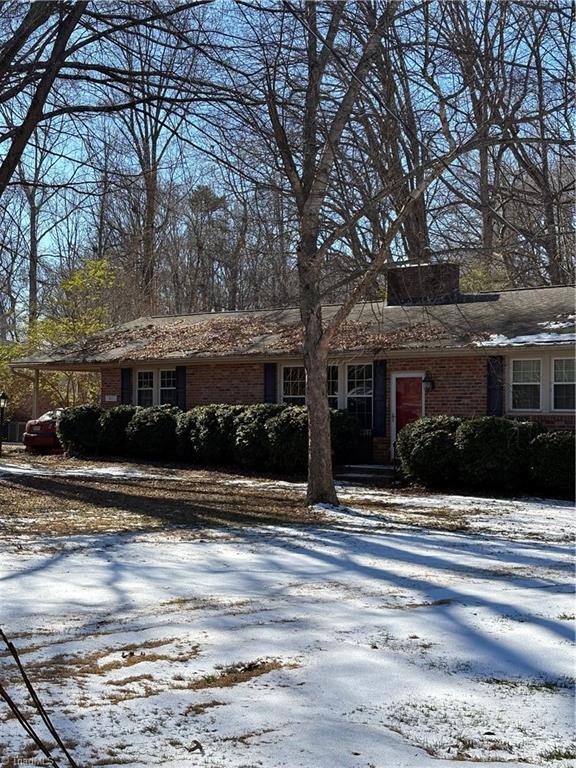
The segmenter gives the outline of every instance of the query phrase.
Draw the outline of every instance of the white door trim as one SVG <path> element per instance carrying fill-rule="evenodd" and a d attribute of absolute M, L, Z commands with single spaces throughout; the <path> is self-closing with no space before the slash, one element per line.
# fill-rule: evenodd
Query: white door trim
<path fill-rule="evenodd" d="M 393 454 L 396 437 L 396 383 L 399 378 L 419 378 L 423 381 L 426 375 L 425 371 L 403 371 L 401 372 L 395 372 L 391 374 L 391 382 L 390 427 L 390 436 L 391 454 Z M 424 385 L 422 382 L 422 416 L 425 416 L 425 392 Z"/>

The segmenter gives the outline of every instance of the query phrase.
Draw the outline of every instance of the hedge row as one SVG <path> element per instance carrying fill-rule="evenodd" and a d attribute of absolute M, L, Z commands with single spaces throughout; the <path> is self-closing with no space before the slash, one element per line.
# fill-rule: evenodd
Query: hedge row
<path fill-rule="evenodd" d="M 575 454 L 574 435 L 569 431 L 546 432 L 543 427 L 533 422 L 525 422 L 498 417 L 484 417 L 466 420 L 445 416 L 423 418 L 404 427 L 398 435 L 397 450 L 404 472 L 415 480 L 431 487 L 460 487 L 476 490 L 509 492 L 535 490 L 563 496 L 571 495 L 574 490 L 574 468 Z"/>
<path fill-rule="evenodd" d="M 200 406 L 185 412 L 171 406 L 143 408 L 125 405 L 106 410 L 93 406 L 81 406 L 63 411 L 58 428 L 59 438 L 65 451 L 71 455 L 132 456 L 148 459 L 175 459 L 207 466 L 224 466 L 239 465 L 246 469 L 273 470 L 283 473 L 296 474 L 307 471 L 307 410 L 300 406 L 258 404 L 249 406 L 216 405 Z M 343 411 L 331 411 L 332 444 L 335 462 L 344 461 L 348 452 L 354 449 L 360 438 L 361 427 L 357 419 Z"/>

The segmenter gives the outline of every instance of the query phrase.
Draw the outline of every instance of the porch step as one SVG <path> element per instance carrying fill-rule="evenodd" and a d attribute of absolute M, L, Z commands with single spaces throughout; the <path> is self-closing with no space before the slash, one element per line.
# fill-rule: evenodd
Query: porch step
<path fill-rule="evenodd" d="M 334 479 L 341 481 L 348 482 L 359 485 L 369 485 L 388 486 L 395 480 L 395 470 L 393 465 L 362 464 L 364 465 L 346 465 L 335 468 Z"/>

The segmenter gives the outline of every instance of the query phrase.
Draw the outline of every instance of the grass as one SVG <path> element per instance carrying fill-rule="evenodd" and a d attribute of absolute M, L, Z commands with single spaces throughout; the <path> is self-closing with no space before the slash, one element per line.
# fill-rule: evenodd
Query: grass
<path fill-rule="evenodd" d="M 44 659 L 37 661 L 30 660 L 25 662 L 27 673 L 33 683 L 41 683 L 53 681 L 61 681 L 65 679 L 78 680 L 92 676 L 100 676 L 109 672 L 133 667 L 139 664 L 166 661 L 174 663 L 184 662 L 198 653 L 198 647 L 193 647 L 185 653 L 176 653 L 158 650 L 165 646 L 171 644 L 175 639 L 167 639 L 147 640 L 137 645 L 124 645 L 120 648 L 106 647 L 89 653 L 63 654 L 52 657 L 48 662 Z M 122 686 L 149 677 L 143 674 L 114 681 L 113 685 Z M 35 650 L 37 646 L 18 649 L 21 656 Z"/>
<path fill-rule="evenodd" d="M 0 494 L 4 502 L 2 518 L 5 536 L 38 535 L 52 536 L 109 533 L 142 532 L 163 529 L 188 529 L 192 531 L 214 527 L 308 524 L 321 522 L 321 515 L 307 507 L 303 490 L 286 487 L 235 485 L 232 494 L 229 481 L 239 477 L 216 472 L 167 467 L 130 465 L 154 475 L 153 479 L 135 478 L 40 476 L 15 476 L 0 478 Z M 28 463 L 41 468 L 49 467 L 60 470 L 102 465 L 93 461 L 81 461 L 58 456 L 34 457 L 16 455 L 6 458 L 11 463 Z"/>
<path fill-rule="evenodd" d="M 545 760 L 550 761 L 576 759 L 576 745 L 571 745 L 566 747 L 562 746 L 558 746 L 542 752 L 540 756 Z"/>
<path fill-rule="evenodd" d="M 324 515 L 307 507 L 303 486 L 284 484 L 279 485 L 264 478 L 255 478 L 248 484 L 244 476 L 219 471 L 193 470 L 180 465 L 155 463 L 137 464 L 121 461 L 122 465 L 145 472 L 150 478 L 120 478 L 101 476 L 72 477 L 61 475 L 0 477 L 0 494 L 4 502 L 1 518 L 5 537 L 17 546 L 19 538 L 32 535 L 56 537 L 60 536 L 134 533 L 176 530 L 182 535 L 197 537 L 208 535 L 210 529 L 281 525 L 316 525 L 325 523 Z M 404 525 L 456 532 L 468 530 L 467 515 L 481 512 L 481 510 L 460 511 L 447 508 L 414 506 L 395 503 L 394 494 L 385 499 L 359 498 L 350 495 L 345 498 L 350 506 L 369 512 L 374 525 Z M 31 456 L 19 451 L 5 455 L 5 462 L 61 471 L 114 466 L 114 461 L 83 460 L 57 456 Z M 402 495 L 409 501 L 410 491 Z M 57 546 L 55 541 L 46 546 Z"/>
<path fill-rule="evenodd" d="M 257 660 L 246 663 L 239 663 L 219 669 L 215 674 L 206 675 L 199 679 L 188 683 L 184 685 L 176 685 L 175 688 L 185 688 L 195 690 L 201 690 L 207 688 L 222 687 L 231 687 L 275 670 L 283 668 L 295 668 L 299 665 L 293 664 L 285 664 L 278 660 Z"/>
<path fill-rule="evenodd" d="M 192 704 L 187 707 L 184 713 L 186 715 L 195 714 L 193 715 L 198 715 L 202 714 L 208 710 L 212 708 L 220 706 L 224 706 L 225 703 L 217 700 L 213 700 L 208 702 Z"/>
<path fill-rule="evenodd" d="M 483 679 L 482 682 L 510 689 L 519 688 L 524 688 L 533 691 L 542 691 L 557 692 L 563 690 L 573 690 L 575 682 L 573 678 L 567 677 L 552 679 L 537 679 L 533 680 L 517 679 L 510 679 L 492 677 Z"/>

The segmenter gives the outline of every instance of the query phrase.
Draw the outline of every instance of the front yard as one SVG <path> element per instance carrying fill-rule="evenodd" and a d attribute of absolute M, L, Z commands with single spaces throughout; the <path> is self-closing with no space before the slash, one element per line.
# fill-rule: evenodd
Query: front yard
<path fill-rule="evenodd" d="M 571 638 L 574 616 L 571 551 L 572 505 L 566 502 L 498 500 L 353 488 L 341 489 L 342 509 L 306 509 L 302 484 L 156 466 L 116 465 L 13 455 L 0 460 L 0 624 L 18 648 L 30 676 L 80 765 L 251 768 L 418 768 L 482 762 L 487 765 L 574 765 Z M 0 700 L 0 766 L 37 754 L 6 706 Z M 26 699 L 12 660 L 4 653 L 0 659 L 1 680 L 18 701 Z"/>

